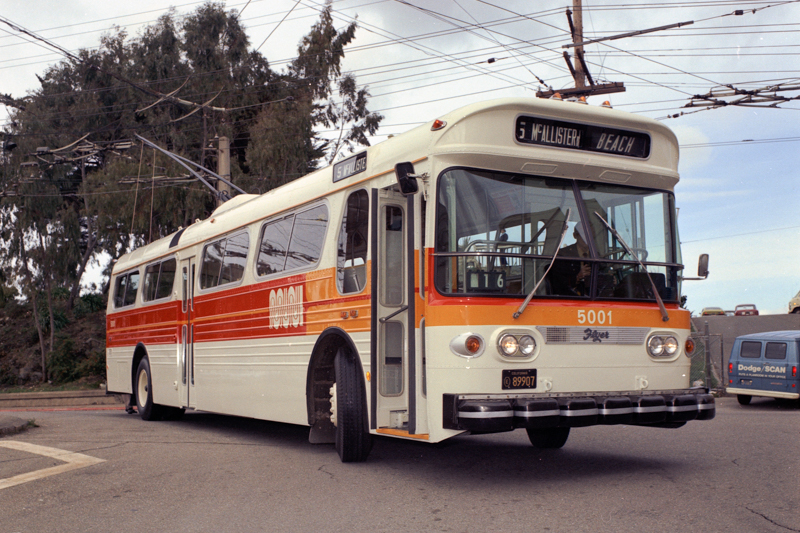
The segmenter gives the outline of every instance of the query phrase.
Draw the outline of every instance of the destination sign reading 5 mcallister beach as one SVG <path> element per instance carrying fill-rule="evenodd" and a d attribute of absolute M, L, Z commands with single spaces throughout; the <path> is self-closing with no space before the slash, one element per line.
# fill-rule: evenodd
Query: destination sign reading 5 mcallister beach
<path fill-rule="evenodd" d="M 518 143 L 541 145 L 641 158 L 648 158 L 650 150 L 650 137 L 647 133 L 629 131 L 599 126 L 566 122 L 523 115 L 519 115 L 516 120 L 515 129 L 515 137 Z"/>

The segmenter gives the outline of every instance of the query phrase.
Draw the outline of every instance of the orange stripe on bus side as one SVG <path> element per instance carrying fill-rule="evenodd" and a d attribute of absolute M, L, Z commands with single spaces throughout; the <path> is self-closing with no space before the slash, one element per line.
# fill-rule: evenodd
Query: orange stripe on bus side
<path fill-rule="evenodd" d="M 682 309 L 668 309 L 670 320 L 663 323 L 660 311 L 650 305 L 642 304 L 621 303 L 613 304 L 585 302 L 532 302 L 518 319 L 514 320 L 513 315 L 519 306 L 519 301 L 504 301 L 481 305 L 476 303 L 475 299 L 445 299 L 437 301 L 438 305 L 428 305 L 426 312 L 426 327 L 486 324 L 516 326 L 529 326 L 546 325 L 550 326 L 623 327 L 641 327 L 675 329 L 690 329 L 690 313 Z"/>

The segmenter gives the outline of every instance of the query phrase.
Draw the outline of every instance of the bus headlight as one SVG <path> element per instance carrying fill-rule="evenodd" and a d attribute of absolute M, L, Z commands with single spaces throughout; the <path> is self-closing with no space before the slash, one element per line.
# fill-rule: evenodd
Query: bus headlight
<path fill-rule="evenodd" d="M 647 342 L 647 346 L 649 354 L 654 357 L 668 357 L 674 355 L 678 350 L 679 345 L 677 340 L 674 336 L 668 335 L 652 335 Z"/>
<path fill-rule="evenodd" d="M 512 356 L 518 351 L 519 344 L 516 338 L 513 335 L 507 334 L 501 337 L 498 344 L 500 350 L 503 355 L 508 356 Z"/>
<path fill-rule="evenodd" d="M 518 339 L 519 349 L 520 353 L 524 356 L 530 356 L 535 351 L 536 345 L 535 341 L 532 336 L 527 335 L 523 335 Z"/>
<path fill-rule="evenodd" d="M 670 356 L 675 354 L 678 350 L 679 345 L 677 339 L 672 336 L 667 336 L 664 340 L 664 351 L 666 355 Z"/>

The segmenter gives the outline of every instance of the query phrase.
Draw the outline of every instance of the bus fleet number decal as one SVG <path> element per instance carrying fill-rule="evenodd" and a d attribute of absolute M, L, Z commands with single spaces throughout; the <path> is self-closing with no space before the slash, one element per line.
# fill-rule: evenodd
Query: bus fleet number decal
<path fill-rule="evenodd" d="M 270 322 L 270 327 L 274 329 L 303 326 L 303 285 L 281 288 L 270 291 L 269 300 Z"/>
<path fill-rule="evenodd" d="M 578 324 L 596 324 L 603 325 L 605 324 L 612 325 L 612 311 L 598 310 L 600 311 L 590 310 L 589 311 L 583 310 L 577 310 Z"/>

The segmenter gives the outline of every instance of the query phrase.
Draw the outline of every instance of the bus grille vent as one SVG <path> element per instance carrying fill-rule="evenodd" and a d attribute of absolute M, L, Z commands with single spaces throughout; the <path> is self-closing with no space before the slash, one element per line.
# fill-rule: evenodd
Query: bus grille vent
<path fill-rule="evenodd" d="M 562 327 L 549 327 L 540 329 L 546 329 L 545 339 L 547 344 L 561 344 L 568 343 L 568 328 Z"/>
<path fill-rule="evenodd" d="M 639 345 L 644 343 L 649 328 L 625 327 L 621 328 L 613 327 L 591 327 L 575 326 L 571 327 L 539 326 L 538 329 L 545 339 L 546 344 L 607 344 L 630 345 Z"/>

